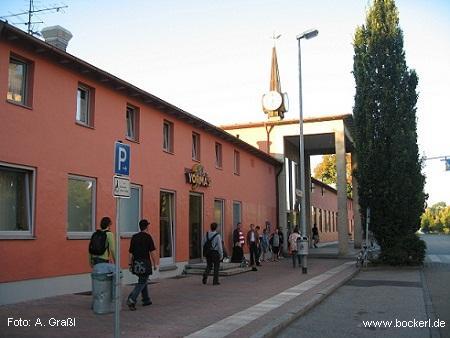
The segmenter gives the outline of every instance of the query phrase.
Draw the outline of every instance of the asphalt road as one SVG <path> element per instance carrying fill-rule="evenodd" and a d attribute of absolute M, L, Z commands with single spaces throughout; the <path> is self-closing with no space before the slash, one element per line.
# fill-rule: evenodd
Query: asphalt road
<path fill-rule="evenodd" d="M 425 266 L 423 271 L 430 296 L 432 304 L 432 308 L 435 313 L 435 317 L 445 321 L 447 325 L 443 328 L 440 328 L 441 337 L 450 337 L 450 235 L 421 235 L 422 239 L 424 239 L 427 244 L 427 256 L 425 262 Z"/>
<path fill-rule="evenodd" d="M 298 319 L 277 335 L 277 337 L 309 337 L 313 338 L 322 337 L 405 337 L 409 338 L 418 337 L 450 337 L 450 236 L 422 235 L 428 246 L 426 260 L 424 268 L 374 268 L 363 271 L 316 307 Z M 427 322 L 428 320 L 445 322 L 445 327 L 436 328 L 418 327 L 404 327 L 419 321 Z M 372 325 L 366 326 L 368 321 L 380 321 L 379 326 Z M 385 327 L 381 321 L 392 322 L 391 327 Z"/>

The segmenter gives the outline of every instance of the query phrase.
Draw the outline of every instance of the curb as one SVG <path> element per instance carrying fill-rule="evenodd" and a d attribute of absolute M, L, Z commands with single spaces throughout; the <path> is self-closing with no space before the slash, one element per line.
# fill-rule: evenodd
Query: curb
<path fill-rule="evenodd" d="M 316 293 L 313 298 L 309 300 L 306 304 L 297 305 L 293 309 L 277 319 L 273 321 L 268 325 L 251 336 L 250 338 L 258 338 L 273 337 L 289 325 L 298 318 L 319 304 L 336 290 L 351 279 L 358 273 L 359 273 L 360 269 L 356 269 L 352 268 L 355 269 L 349 275 L 344 277 L 344 278 L 333 283 L 331 285 Z"/>

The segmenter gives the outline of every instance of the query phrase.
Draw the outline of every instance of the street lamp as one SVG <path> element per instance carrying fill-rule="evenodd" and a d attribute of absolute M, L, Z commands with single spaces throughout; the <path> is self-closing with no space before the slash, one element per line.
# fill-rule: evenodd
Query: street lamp
<path fill-rule="evenodd" d="M 311 29 L 304 32 L 296 37 L 298 42 L 298 53 L 299 75 L 299 125 L 300 129 L 299 138 L 299 158 L 300 166 L 299 170 L 300 178 L 300 189 L 302 193 L 300 197 L 301 201 L 300 206 L 300 224 L 301 228 L 302 236 L 306 236 L 307 232 L 306 225 L 306 207 L 305 196 L 306 192 L 305 187 L 305 172 L 304 149 L 303 121 L 302 94 L 301 62 L 301 38 L 309 39 L 313 38 L 318 35 L 318 29 Z M 302 258 L 302 272 L 307 274 L 307 256 L 306 251 Z M 307 247 L 308 246 L 307 242 L 302 245 Z"/>

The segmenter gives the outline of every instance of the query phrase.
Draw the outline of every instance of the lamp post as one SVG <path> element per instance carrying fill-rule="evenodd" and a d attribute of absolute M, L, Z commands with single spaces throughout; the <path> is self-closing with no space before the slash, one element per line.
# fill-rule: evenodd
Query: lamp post
<path fill-rule="evenodd" d="M 302 93 L 301 63 L 301 38 L 310 39 L 318 35 L 318 30 L 314 29 L 311 29 L 304 32 L 296 37 L 298 42 L 298 53 L 299 75 L 299 125 L 300 129 L 299 138 L 299 159 L 300 165 L 299 169 L 300 179 L 300 189 L 302 193 L 300 197 L 301 201 L 300 206 L 300 223 L 302 235 L 302 241 L 307 234 L 306 223 L 306 207 L 305 196 L 306 192 L 305 187 L 305 171 L 304 148 L 303 121 Z M 307 251 L 304 251 L 305 255 L 302 255 L 302 273 L 307 273 Z M 303 247 L 308 248 L 308 243 L 303 243 Z"/>

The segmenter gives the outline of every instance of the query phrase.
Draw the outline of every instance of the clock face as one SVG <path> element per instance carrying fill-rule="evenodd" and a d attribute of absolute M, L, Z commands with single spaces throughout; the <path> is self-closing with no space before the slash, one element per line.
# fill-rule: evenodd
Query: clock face
<path fill-rule="evenodd" d="M 289 111 L 289 101 L 287 93 L 283 93 L 283 104 L 285 112 Z"/>
<path fill-rule="evenodd" d="M 269 93 L 263 95 L 262 101 L 263 107 L 267 110 L 273 111 L 278 109 L 281 105 L 283 101 L 282 97 L 279 92 L 274 91 L 270 91 Z"/>

